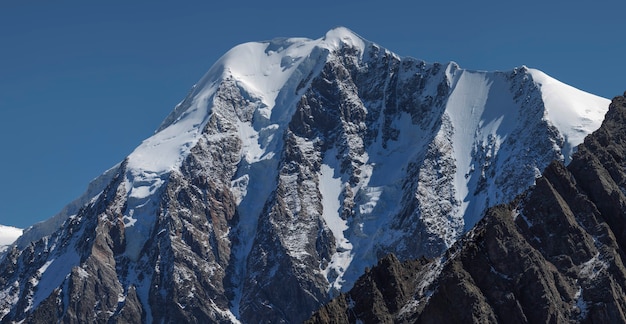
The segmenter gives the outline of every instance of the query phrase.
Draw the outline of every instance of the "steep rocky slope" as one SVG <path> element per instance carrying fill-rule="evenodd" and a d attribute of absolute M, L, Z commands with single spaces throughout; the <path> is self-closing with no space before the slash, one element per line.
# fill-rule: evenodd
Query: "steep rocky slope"
<path fill-rule="evenodd" d="M 349 322 L 380 323 L 402 322 L 435 323 L 449 322 L 554 323 L 576 322 L 587 323 L 626 323 L 626 265 L 624 261 L 626 242 L 626 194 L 626 97 L 621 96 L 614 99 L 600 129 L 587 137 L 567 168 L 560 162 L 551 163 L 533 188 L 510 204 L 491 208 L 482 221 L 442 257 L 429 262 L 415 261 L 402 263 L 393 257 L 387 258 L 358 280 L 353 289 L 337 298 L 314 315 L 310 323 L 336 323 Z"/>
<path fill-rule="evenodd" d="M 562 84 L 539 71 L 523 67 L 505 72 L 466 71 L 454 63 L 441 64 L 401 57 L 340 27 L 315 40 L 296 38 L 241 44 L 224 55 L 171 113 L 152 137 L 148 138 L 123 161 L 92 182 L 86 193 L 50 220 L 28 229 L 0 263 L 0 321 L 106 322 L 300 322 L 329 299 L 352 286 L 357 278 L 380 257 L 392 252 L 400 259 L 439 256 L 480 219 L 487 207 L 510 200 L 534 183 L 536 176 L 554 159 L 569 161 L 574 146 L 599 126 L 609 101 Z"/>

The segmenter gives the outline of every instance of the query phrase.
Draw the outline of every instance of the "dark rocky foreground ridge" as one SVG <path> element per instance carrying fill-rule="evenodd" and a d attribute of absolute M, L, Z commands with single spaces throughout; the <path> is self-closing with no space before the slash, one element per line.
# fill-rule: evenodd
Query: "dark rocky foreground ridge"
<path fill-rule="evenodd" d="M 421 260 L 402 263 L 391 254 L 359 279 L 352 290 L 338 297 L 315 313 L 308 323 L 390 323 L 394 322 L 429 323 L 564 323 L 569 322 L 592 323 L 626 323 L 626 268 L 624 263 L 626 239 L 626 96 L 614 98 L 601 128 L 586 138 L 568 167 L 559 162 L 552 163 L 537 181 L 535 186 L 512 203 L 491 208 L 482 221 L 442 257 L 429 262 Z"/>

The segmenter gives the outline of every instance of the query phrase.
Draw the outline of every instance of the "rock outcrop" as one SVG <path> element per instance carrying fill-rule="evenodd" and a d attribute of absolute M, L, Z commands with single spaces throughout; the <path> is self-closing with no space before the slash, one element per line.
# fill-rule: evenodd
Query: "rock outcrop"
<path fill-rule="evenodd" d="M 624 262 L 626 243 L 626 194 L 626 97 L 621 96 L 614 99 L 600 129 L 587 137 L 567 168 L 560 162 L 551 163 L 534 187 L 510 203 L 491 208 L 477 226 L 443 256 L 425 264 L 422 260 L 402 263 L 390 256 L 357 281 L 357 286 L 322 308 L 310 319 L 308 323 L 345 323 L 349 322 L 378 323 L 410 322 L 421 323 L 561 323 L 570 322 L 593 323 L 626 323 L 626 266 Z M 377 286 L 378 282 L 394 283 L 383 299 Z M 385 273 L 383 278 L 374 277 L 370 273 Z M 398 301 L 402 301 L 401 306 L 387 307 Z"/>

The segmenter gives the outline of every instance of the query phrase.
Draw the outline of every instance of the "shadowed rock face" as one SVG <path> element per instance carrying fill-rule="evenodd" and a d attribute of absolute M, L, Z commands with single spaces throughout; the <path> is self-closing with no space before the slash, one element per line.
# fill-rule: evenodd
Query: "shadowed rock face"
<path fill-rule="evenodd" d="M 594 323 L 626 322 L 626 270 L 624 260 L 626 236 L 626 97 L 621 96 L 614 99 L 600 129 L 587 137 L 567 168 L 561 162 L 554 162 L 545 171 L 534 187 L 509 204 L 491 208 L 481 222 L 442 257 L 427 263 L 416 261 L 401 263 L 391 255 L 358 280 L 353 290 L 340 296 L 318 311 L 308 322 L 315 323 L 362 322 L 366 323 L 391 322 L 439 323 L 446 322 L 558 323 L 571 322 Z M 378 286 L 379 282 L 394 283 L 382 295 Z M 383 273 L 384 278 L 376 277 L 373 273 Z"/>

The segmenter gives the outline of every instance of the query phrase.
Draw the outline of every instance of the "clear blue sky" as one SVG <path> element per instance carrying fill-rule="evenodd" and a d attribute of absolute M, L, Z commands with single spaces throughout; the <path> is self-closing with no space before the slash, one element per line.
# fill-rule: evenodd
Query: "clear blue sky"
<path fill-rule="evenodd" d="M 88 182 L 121 160 L 156 129 L 161 121 L 186 94 L 189 89 L 224 52 L 242 42 L 292 36 L 318 38 L 334 26 L 344 26 L 402 56 L 412 56 L 432 62 L 455 61 L 465 68 L 484 70 L 508 70 L 521 65 L 537 68 L 562 81 L 583 90 L 610 98 L 626 91 L 626 2 L 622 1 L 427 1 L 326 1 L 240 1 L 217 4 L 211 1 L 40 1 L 1 0 L 0 6 L 0 165 L 2 172 L 0 191 L 0 224 L 25 227 L 50 217 L 83 192 Z"/>

